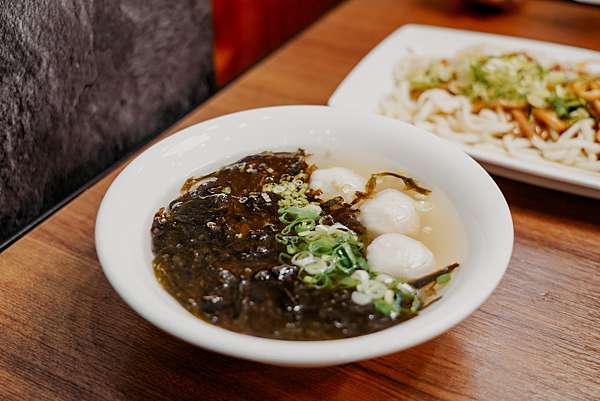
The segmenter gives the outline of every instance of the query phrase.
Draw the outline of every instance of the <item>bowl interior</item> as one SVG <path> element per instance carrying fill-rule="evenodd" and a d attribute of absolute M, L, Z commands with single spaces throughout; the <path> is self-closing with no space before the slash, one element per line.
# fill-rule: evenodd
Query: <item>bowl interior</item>
<path fill-rule="evenodd" d="M 373 357 L 407 348 L 435 337 L 459 322 L 472 312 L 490 295 L 505 271 L 512 251 L 513 233 L 510 213 L 502 194 L 487 173 L 467 155 L 436 137 L 410 125 L 384 117 L 354 114 L 350 112 L 317 106 L 288 106 L 252 110 L 225 116 L 190 127 L 154 145 L 133 161 L 115 180 L 107 192 L 97 215 L 96 234 L 97 253 L 105 273 L 112 285 L 130 306 L 144 317 L 162 329 L 182 339 L 205 348 L 230 355 L 273 364 L 300 366 L 319 366 L 348 362 Z M 465 259 L 447 289 L 442 300 L 432 305 L 415 318 L 380 332 L 348 339 L 323 341 L 285 341 L 260 338 L 234 333 L 206 323 L 191 315 L 163 290 L 155 279 L 151 265 L 152 256 L 149 229 L 155 212 L 175 197 L 182 182 L 191 175 L 205 173 L 243 156 L 266 150 L 294 150 L 299 147 L 307 149 L 326 148 L 384 158 L 428 184 L 445 192 L 457 211 L 465 227 L 468 249 Z"/>

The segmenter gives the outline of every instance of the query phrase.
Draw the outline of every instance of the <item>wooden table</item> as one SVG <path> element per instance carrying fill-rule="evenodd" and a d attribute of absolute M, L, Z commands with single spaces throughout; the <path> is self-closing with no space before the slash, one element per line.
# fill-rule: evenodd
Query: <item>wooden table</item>
<path fill-rule="evenodd" d="M 154 328 L 123 303 L 107 282 L 96 259 L 93 234 L 95 217 L 101 198 L 122 165 L 99 181 L 0 255 L 0 400 L 109 399 L 157 400 L 192 399 L 230 400 L 239 398 L 257 400 L 335 399 L 482 400 L 600 400 L 600 202 L 496 178 L 511 207 L 516 231 L 514 254 L 507 274 L 494 294 L 478 311 L 453 330 L 419 347 L 375 360 L 324 369 L 283 369 L 229 358 L 190 346 Z M 186 126 L 221 114 L 266 105 L 307 103 L 322 104 L 357 61 L 394 29 L 410 21 L 530 37 L 600 50 L 600 8 L 555 1 L 531 1 L 515 12 L 495 15 L 469 11 L 450 1 L 355 0 L 342 4 L 295 39 L 220 92 L 163 135 L 167 135 Z"/>

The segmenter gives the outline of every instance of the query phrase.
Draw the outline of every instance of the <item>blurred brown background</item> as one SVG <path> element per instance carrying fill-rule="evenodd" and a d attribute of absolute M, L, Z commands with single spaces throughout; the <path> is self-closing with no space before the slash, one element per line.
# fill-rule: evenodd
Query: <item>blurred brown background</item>
<path fill-rule="evenodd" d="M 52 0 L 0 0 L 0 245 L 62 202 L 130 151 L 144 143 L 172 124 L 210 95 L 214 90 L 212 17 L 210 0 L 192 0 L 184 2 L 164 0 L 74 0 L 61 2 Z"/>
<path fill-rule="evenodd" d="M 220 85 L 228 82 L 258 60 L 267 54 L 342 0 L 213 0 L 213 9 L 215 44 L 215 69 L 217 81 Z"/>

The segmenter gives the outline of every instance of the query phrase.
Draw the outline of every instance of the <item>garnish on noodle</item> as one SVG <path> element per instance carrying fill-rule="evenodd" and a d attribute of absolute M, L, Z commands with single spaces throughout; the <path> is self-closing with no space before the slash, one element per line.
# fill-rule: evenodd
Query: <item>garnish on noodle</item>
<path fill-rule="evenodd" d="M 401 60 L 394 72 L 395 88 L 380 103 L 381 114 L 407 121 L 448 139 L 492 151 L 507 153 L 518 158 L 550 161 L 600 173 L 600 76 L 589 68 L 593 63 L 570 64 L 549 62 L 526 52 L 500 52 L 477 47 L 466 49 L 449 58 L 437 58 L 409 54 Z"/>

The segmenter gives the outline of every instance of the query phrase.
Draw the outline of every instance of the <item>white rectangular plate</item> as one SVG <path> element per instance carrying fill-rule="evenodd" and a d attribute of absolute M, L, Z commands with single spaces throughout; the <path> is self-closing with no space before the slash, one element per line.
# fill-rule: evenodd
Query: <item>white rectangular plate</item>
<path fill-rule="evenodd" d="M 457 51 L 473 45 L 488 44 L 516 50 L 522 50 L 545 55 L 558 61 L 566 61 L 600 59 L 600 53 L 585 49 L 519 38 L 468 31 L 410 24 L 405 25 L 391 34 L 362 59 L 338 87 L 328 101 L 329 106 L 355 109 L 361 112 L 377 113 L 377 107 L 380 101 L 394 87 L 392 71 L 402 56 L 410 52 L 443 57 L 454 55 Z M 452 142 L 483 164 L 486 169 L 495 174 L 536 185 L 600 199 L 600 174 L 565 166 L 550 162 L 518 159 L 502 154 Z"/>

